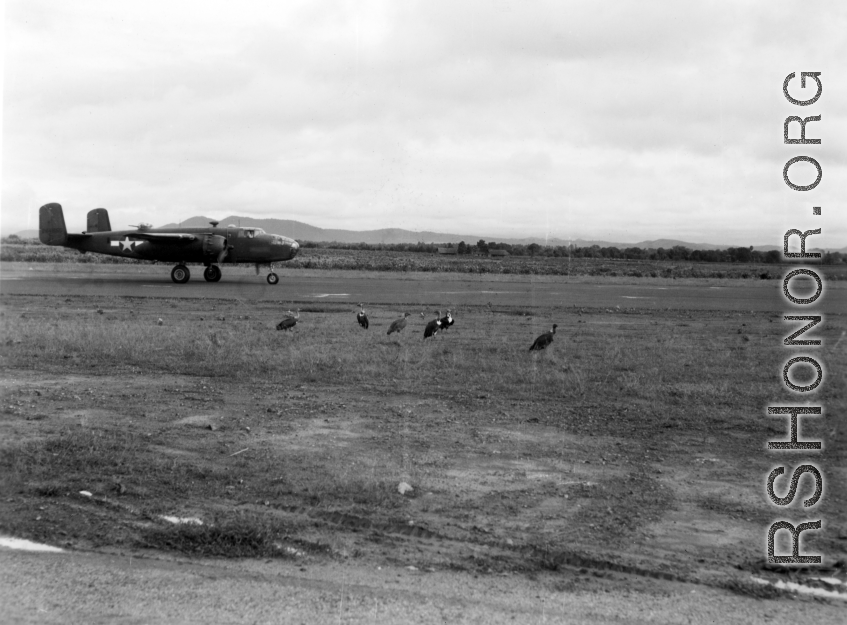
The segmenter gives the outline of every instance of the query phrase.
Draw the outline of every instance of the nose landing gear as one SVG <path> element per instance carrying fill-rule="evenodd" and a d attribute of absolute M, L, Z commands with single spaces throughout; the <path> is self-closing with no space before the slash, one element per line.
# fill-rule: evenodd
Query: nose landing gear
<path fill-rule="evenodd" d="M 267 277 L 267 281 L 269 285 L 275 285 L 279 282 L 279 278 L 277 274 L 273 272 L 274 267 L 274 263 L 268 264 L 270 271 Z M 257 277 L 260 271 L 260 264 L 256 262 L 255 267 Z"/>

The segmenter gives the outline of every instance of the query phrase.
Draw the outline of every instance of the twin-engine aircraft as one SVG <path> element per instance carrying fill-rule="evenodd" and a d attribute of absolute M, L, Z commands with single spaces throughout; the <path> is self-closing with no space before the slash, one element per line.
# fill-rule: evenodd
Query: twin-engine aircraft
<path fill-rule="evenodd" d="M 203 263 L 206 268 L 203 274 L 206 281 L 218 282 L 223 274 L 218 265 L 225 263 L 255 263 L 257 276 L 261 265 L 270 266 L 266 281 L 272 285 L 278 284 L 279 278 L 273 271 L 274 263 L 293 259 L 299 251 L 299 244 L 292 239 L 279 235 L 265 233 L 261 228 L 233 226 L 218 227 L 218 222 L 212 221 L 208 228 L 153 228 L 147 224 L 138 225 L 136 230 L 112 231 L 107 210 L 101 207 L 90 211 L 87 216 L 87 230 L 80 234 L 67 234 L 61 205 L 55 202 L 41 206 L 39 238 L 43 244 L 72 248 L 84 253 L 89 252 L 145 260 L 177 263 L 170 275 L 175 283 L 184 284 L 191 278 L 186 262 Z"/>

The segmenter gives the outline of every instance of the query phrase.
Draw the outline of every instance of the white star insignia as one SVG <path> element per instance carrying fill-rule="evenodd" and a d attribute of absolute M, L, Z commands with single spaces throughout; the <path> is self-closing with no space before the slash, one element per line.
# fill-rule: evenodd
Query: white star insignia
<path fill-rule="evenodd" d="M 134 246 L 139 245 L 145 241 L 138 241 L 130 240 L 127 236 L 124 240 L 116 241 L 110 241 L 110 245 L 114 247 L 120 246 L 122 251 L 127 251 L 131 252 L 134 251 Z"/>

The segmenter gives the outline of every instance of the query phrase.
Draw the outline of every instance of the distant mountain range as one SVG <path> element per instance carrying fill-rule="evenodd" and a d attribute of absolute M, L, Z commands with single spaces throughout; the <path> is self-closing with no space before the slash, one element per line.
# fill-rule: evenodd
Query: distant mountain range
<path fill-rule="evenodd" d="M 691 249 L 708 250 L 724 249 L 737 246 L 724 244 L 696 243 L 672 239 L 660 239 L 629 243 L 624 243 L 599 240 L 544 238 L 535 237 L 523 238 L 512 238 L 486 237 L 468 234 L 461 235 L 428 231 L 413 231 L 397 228 L 360 231 L 319 228 L 299 221 L 280 219 L 261 219 L 237 216 L 228 216 L 218 221 L 222 225 L 234 225 L 258 227 L 268 232 L 287 236 L 300 241 L 379 244 L 434 243 L 458 243 L 463 241 L 471 246 L 481 239 L 491 242 L 528 245 L 534 243 L 542 245 L 564 246 L 572 244 L 582 248 L 594 245 L 624 249 L 628 247 L 669 249 L 678 245 Z M 160 227 L 207 227 L 212 219 L 202 216 L 196 216 L 178 223 L 170 223 Z M 38 230 L 26 230 L 15 234 L 21 238 L 38 238 Z M 761 251 L 778 250 L 782 248 L 775 245 L 757 245 L 752 248 Z M 837 250 L 828 250 L 847 253 L 847 246 Z M 823 251 L 817 248 L 808 248 L 808 251 Z"/>

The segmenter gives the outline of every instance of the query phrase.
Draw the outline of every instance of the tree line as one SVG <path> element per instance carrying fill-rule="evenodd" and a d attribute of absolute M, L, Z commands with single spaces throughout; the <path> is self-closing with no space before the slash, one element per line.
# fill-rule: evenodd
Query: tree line
<path fill-rule="evenodd" d="M 776 264 L 782 262 L 781 250 L 758 251 L 750 247 L 730 247 L 720 250 L 700 250 L 678 245 L 670 248 L 650 248 L 628 247 L 621 249 L 615 246 L 603 247 L 596 245 L 582 247 L 576 246 L 546 246 L 535 243 L 527 244 L 516 244 L 489 242 L 481 239 L 472 245 L 462 241 L 457 244 L 417 243 L 352 243 L 299 241 L 302 248 L 404 252 L 436 254 L 439 248 L 456 247 L 458 255 L 488 255 L 491 250 L 504 250 L 511 256 L 549 258 L 586 258 L 655 261 L 673 261 L 739 263 Z M 825 252 L 821 259 L 809 259 L 809 261 L 829 265 L 847 263 L 847 254 L 839 252 Z M 22 239 L 13 234 L 3 238 L 2 243 L 24 245 L 41 245 L 37 239 Z"/>
<path fill-rule="evenodd" d="M 619 259 L 624 260 L 707 262 L 775 264 L 783 261 L 780 250 L 758 251 L 750 247 L 730 247 L 719 250 L 700 250 L 678 245 L 670 248 L 650 248 L 628 247 L 622 249 L 614 246 L 604 247 L 596 245 L 582 247 L 576 246 L 546 246 L 535 243 L 527 244 L 516 244 L 489 242 L 481 239 L 472 245 L 462 241 L 457 244 L 415 243 L 375 243 L 300 242 L 301 247 L 310 248 L 428 253 L 437 253 L 438 248 L 455 247 L 458 255 L 487 255 L 492 250 L 505 250 L 510 256 L 531 257 Z M 840 252 L 826 252 L 820 260 L 824 264 L 835 264 L 847 262 L 847 255 Z"/>

